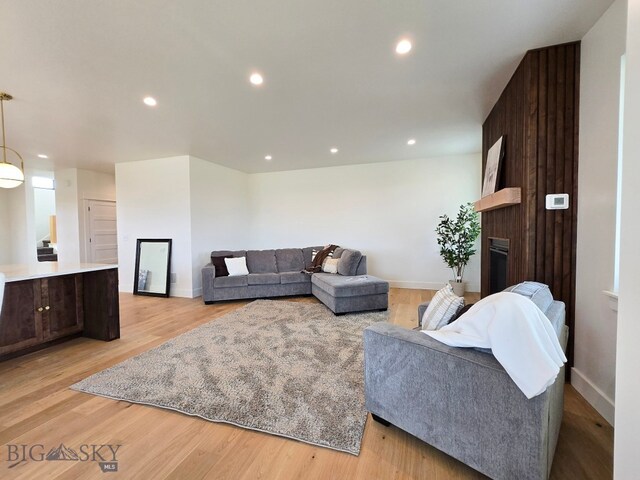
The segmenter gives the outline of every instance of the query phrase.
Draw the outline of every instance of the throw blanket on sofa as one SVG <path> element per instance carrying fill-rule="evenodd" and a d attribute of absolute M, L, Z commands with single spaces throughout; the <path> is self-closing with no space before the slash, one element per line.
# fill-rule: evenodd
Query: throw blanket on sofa
<path fill-rule="evenodd" d="M 320 252 L 318 252 L 315 256 L 312 263 L 312 266 L 302 271 L 309 274 L 317 273 L 322 271 L 322 264 L 326 258 L 332 256 L 334 252 L 338 247 L 337 245 L 330 244 L 332 245 L 325 246 Z"/>
<path fill-rule="evenodd" d="M 541 310 L 529 299 L 515 293 L 503 292 L 486 297 L 477 303 L 457 320 L 437 331 L 424 331 L 424 333 L 449 346 L 490 348 L 493 354 L 523 393 L 530 399 L 542 393 L 553 383 L 566 359 L 551 323 Z"/>

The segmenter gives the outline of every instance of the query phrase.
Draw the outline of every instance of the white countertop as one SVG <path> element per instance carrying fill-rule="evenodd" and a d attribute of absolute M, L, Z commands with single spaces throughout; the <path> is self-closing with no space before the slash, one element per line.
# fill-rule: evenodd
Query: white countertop
<path fill-rule="evenodd" d="M 0 272 L 4 273 L 6 277 L 5 282 L 11 282 L 56 276 L 73 274 L 117 268 L 117 264 L 70 263 L 46 262 L 40 262 L 31 264 L 0 265 Z"/>

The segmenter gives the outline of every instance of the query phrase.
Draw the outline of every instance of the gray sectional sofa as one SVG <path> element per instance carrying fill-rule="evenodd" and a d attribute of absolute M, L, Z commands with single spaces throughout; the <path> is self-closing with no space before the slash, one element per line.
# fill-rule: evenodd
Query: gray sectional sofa
<path fill-rule="evenodd" d="M 469 348 L 456 348 L 447 346 L 417 330 L 411 330 L 387 323 L 378 323 L 364 330 L 366 408 L 376 420 L 386 424 L 391 423 L 494 479 L 544 480 L 549 476 L 562 420 L 565 373 L 563 367 L 553 384 L 544 393 L 529 400 L 520 390 L 492 354 Z M 506 290 L 528 295 L 549 318 L 558 336 L 562 349 L 566 350 L 568 330 L 565 324 L 565 304 L 554 299 L 545 285 L 526 282 Z M 419 307 L 419 317 L 426 308 L 425 304 Z"/>
<path fill-rule="evenodd" d="M 203 297 L 204 302 L 208 304 L 218 301 L 228 300 L 300 295 L 312 295 L 312 276 L 301 271 L 312 266 L 312 250 L 321 250 L 323 246 L 316 247 L 263 250 L 212 251 L 211 257 L 230 255 L 234 257 L 246 257 L 249 275 L 239 276 L 216 276 L 215 267 L 210 263 L 202 269 Z M 362 256 L 355 270 L 356 276 L 365 275 L 367 271 L 366 256 Z M 326 275 L 339 276 L 330 274 L 313 274 L 317 275 Z"/>

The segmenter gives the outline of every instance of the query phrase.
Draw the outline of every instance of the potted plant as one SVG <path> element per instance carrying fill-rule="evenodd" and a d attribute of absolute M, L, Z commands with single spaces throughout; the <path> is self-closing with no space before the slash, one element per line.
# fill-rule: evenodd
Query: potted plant
<path fill-rule="evenodd" d="M 459 211 L 454 221 L 445 214 L 439 217 L 440 221 L 436 229 L 437 237 L 437 242 L 440 247 L 440 254 L 447 266 L 453 270 L 454 279 L 450 283 L 456 295 L 463 296 L 465 291 L 465 284 L 463 280 L 464 270 L 470 259 L 476 252 L 475 243 L 480 233 L 479 215 L 474 209 L 473 204 L 469 203 L 460 206 Z"/>

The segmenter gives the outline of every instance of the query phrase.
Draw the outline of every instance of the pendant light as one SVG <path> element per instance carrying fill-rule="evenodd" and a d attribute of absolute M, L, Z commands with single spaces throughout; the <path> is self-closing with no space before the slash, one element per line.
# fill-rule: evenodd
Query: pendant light
<path fill-rule="evenodd" d="M 2 131 L 2 144 L 0 148 L 2 148 L 2 160 L 0 163 L 0 188 L 15 188 L 24 183 L 24 166 L 22 158 L 18 152 L 6 146 L 4 116 L 4 110 L 3 101 L 10 101 L 13 97 L 6 93 L 0 91 L 0 111 Z M 7 150 L 14 153 L 20 161 L 21 168 L 7 162 Z"/>

